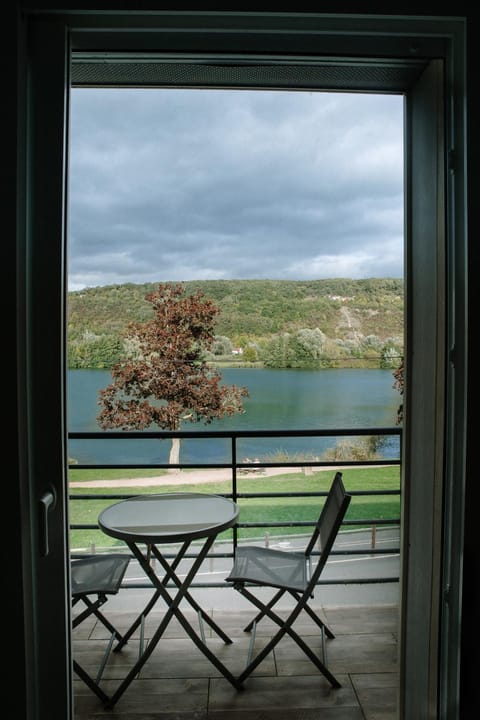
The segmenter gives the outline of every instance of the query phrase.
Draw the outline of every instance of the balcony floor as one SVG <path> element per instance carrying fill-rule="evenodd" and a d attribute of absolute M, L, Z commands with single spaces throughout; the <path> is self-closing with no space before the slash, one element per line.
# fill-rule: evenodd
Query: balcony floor
<path fill-rule="evenodd" d="M 285 638 L 246 681 L 244 691 L 236 691 L 208 661 L 176 622 L 171 623 L 162 639 L 140 673 L 112 710 L 105 710 L 100 700 L 75 676 L 75 720 L 90 720 L 94 718 L 136 720 L 226 720 L 314 720 L 396 720 L 398 669 L 397 660 L 398 604 L 380 605 L 358 605 L 316 606 L 319 612 L 337 637 L 327 642 L 329 668 L 342 684 L 342 688 L 334 690 L 290 638 Z M 205 627 L 208 646 L 236 676 L 240 673 L 246 661 L 250 636 L 242 630 L 255 613 L 236 599 L 238 592 L 223 589 L 215 594 L 222 597 L 222 606 L 211 610 L 213 616 L 234 642 L 227 646 Z M 74 631 L 74 655 L 89 672 L 95 673 L 107 642 L 107 630 L 90 618 Z M 138 638 L 133 637 L 120 653 L 110 655 L 101 686 L 111 695 L 136 658 Z M 115 604 L 116 597 L 104 606 L 105 613 L 122 632 L 133 620 L 136 613 Z M 303 614 L 295 623 L 295 628 L 319 653 L 321 645 L 318 628 Z M 257 628 L 256 649 L 260 648 L 274 628 L 269 620 L 263 620 Z M 162 612 L 153 611 L 148 617 L 145 627 L 145 639 L 150 636 Z M 193 618 L 185 608 L 183 613 Z"/>

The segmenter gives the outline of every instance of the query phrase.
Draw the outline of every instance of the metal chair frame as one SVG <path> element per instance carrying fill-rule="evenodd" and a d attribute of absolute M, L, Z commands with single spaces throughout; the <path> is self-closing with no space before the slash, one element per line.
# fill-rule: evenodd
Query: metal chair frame
<path fill-rule="evenodd" d="M 123 636 L 104 615 L 99 608 L 107 602 L 108 596 L 117 594 L 131 558 L 124 554 L 109 554 L 107 555 L 97 555 L 83 556 L 71 559 L 72 589 L 72 610 L 79 602 L 83 602 L 86 608 L 72 618 L 72 629 L 78 627 L 84 620 L 93 615 L 105 626 L 110 633 L 110 638 L 95 678 L 93 678 L 74 658 L 72 667 L 76 673 L 95 694 L 105 703 L 109 701 L 109 697 L 100 686 L 102 676 L 113 646 L 114 640 L 123 641 Z M 79 584 L 75 582 L 76 570 L 90 566 L 101 567 L 103 563 L 110 572 L 95 578 L 96 582 L 87 586 L 84 590 L 80 589 Z M 112 561 L 116 571 L 113 578 L 111 573 Z M 96 596 L 95 600 L 90 598 L 90 596 Z"/>
<path fill-rule="evenodd" d="M 335 689 L 341 687 L 340 681 L 327 669 L 325 635 L 331 640 L 335 637 L 333 633 L 307 603 L 313 597 L 316 586 L 323 571 L 352 497 L 345 490 L 341 473 L 337 471 L 310 540 L 304 552 L 300 553 L 249 546 L 238 546 L 232 570 L 226 581 L 233 583 L 233 587 L 258 608 L 259 612 L 251 622 L 244 628 L 245 633 L 253 630 L 246 667 L 237 679 L 241 684 L 248 677 L 286 634 L 291 637 L 326 678 Z M 292 627 L 302 610 L 306 612 L 315 622 L 320 629 L 322 642 L 322 659 L 314 652 Z M 257 655 L 253 657 L 256 625 L 265 615 L 280 627 L 277 632 Z M 285 620 L 272 610 L 285 593 L 289 593 L 296 601 L 295 606 Z M 279 588 L 268 602 L 264 603 L 252 592 L 246 586 Z M 276 563 L 283 558 L 296 574 L 286 578 L 274 570 Z M 312 554 L 317 542 L 319 546 L 318 562 L 312 564 Z"/>

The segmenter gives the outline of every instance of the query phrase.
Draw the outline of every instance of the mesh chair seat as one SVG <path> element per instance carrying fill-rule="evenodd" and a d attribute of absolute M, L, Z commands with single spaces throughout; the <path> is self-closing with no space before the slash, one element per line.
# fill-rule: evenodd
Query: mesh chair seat
<path fill-rule="evenodd" d="M 117 554 L 84 556 L 80 558 L 71 558 L 71 586 L 72 608 L 81 602 L 85 605 L 84 609 L 73 618 L 72 627 L 75 628 L 87 618 L 93 615 L 107 628 L 111 635 L 95 679 L 74 659 L 73 668 L 77 674 L 87 685 L 105 704 L 110 699 L 100 686 L 102 676 L 115 639 L 123 641 L 123 636 L 101 612 L 99 608 L 108 600 L 107 596 L 117 594 L 130 561 L 130 556 Z"/>
<path fill-rule="evenodd" d="M 228 580 L 234 583 L 239 582 L 246 582 L 297 591 L 304 591 L 308 582 L 307 563 L 304 553 L 278 551 L 266 548 L 251 546 L 239 547 L 237 549 L 232 570 L 229 576 Z"/>
<path fill-rule="evenodd" d="M 130 560 L 129 556 L 117 554 L 103 556 L 98 555 L 82 558 L 72 559 L 71 568 L 71 586 L 73 598 L 80 597 L 85 595 L 101 593 L 110 594 L 117 594 Z"/>

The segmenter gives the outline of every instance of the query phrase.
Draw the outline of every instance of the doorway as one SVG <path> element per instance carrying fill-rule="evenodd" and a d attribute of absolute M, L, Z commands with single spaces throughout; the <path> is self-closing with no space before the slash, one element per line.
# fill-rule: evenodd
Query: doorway
<path fill-rule="evenodd" d="M 450 507 L 456 515 L 445 518 L 438 514 L 442 496 L 454 486 L 455 475 L 462 472 L 461 441 L 465 376 L 462 372 L 463 345 L 458 337 L 455 374 L 445 364 L 445 348 L 451 346 L 453 323 L 460 329 L 465 287 L 445 285 L 445 272 L 450 272 L 452 258 L 463 252 L 461 225 L 457 224 L 454 238 L 443 210 L 444 204 L 461 203 L 461 188 L 452 196 L 451 181 L 444 172 L 445 138 L 461 140 L 461 123 L 444 125 L 443 66 L 429 59 L 446 54 L 444 49 L 425 44 L 421 53 L 424 63 L 398 62 L 398 58 L 412 56 L 405 46 L 404 31 L 392 42 L 395 20 L 378 20 L 375 34 L 368 36 L 369 26 L 356 21 L 357 37 L 338 34 L 338 27 L 345 29 L 349 18 L 336 18 L 337 34 L 332 34 L 332 20 L 318 17 L 329 48 L 338 49 L 328 57 L 353 54 L 357 59 L 347 63 L 327 62 L 322 68 L 324 87 L 329 73 L 338 87 L 338 67 L 344 84 L 355 75 L 362 88 L 368 82 L 378 86 L 378 76 L 371 80 L 372 54 L 397 56 L 385 73 L 398 84 L 399 64 L 409 75 L 407 121 L 407 185 L 407 204 L 415 216 L 408 224 L 407 276 L 413 279 L 408 299 L 407 324 L 416 352 L 407 371 L 407 388 L 424 388 L 426 404 L 438 420 L 434 428 L 423 410 L 418 415 L 418 426 L 411 428 L 405 466 L 411 478 L 404 518 L 408 516 L 404 586 L 407 599 L 403 615 L 403 700 L 408 717 L 430 717 L 439 700 L 437 653 L 431 639 L 438 636 L 439 619 L 445 609 L 430 600 L 439 596 L 446 566 L 450 575 L 459 573 L 458 537 L 460 502 Z M 40 677 L 35 661 L 51 643 L 43 630 L 46 618 L 65 618 L 65 596 L 52 603 L 51 592 L 52 582 L 66 590 L 65 549 L 66 507 L 65 503 L 64 332 L 64 290 L 65 106 L 66 50 L 63 23 L 43 21 L 32 32 L 31 106 L 37 108 L 32 139 L 36 150 L 30 182 L 28 240 L 29 264 L 28 326 L 32 332 L 25 387 L 30 388 L 29 417 L 42 416 L 45 406 L 52 408 L 48 436 L 30 419 L 31 498 L 38 497 L 51 482 L 57 491 L 56 511 L 49 520 L 48 532 L 55 551 L 42 561 L 33 560 L 32 572 L 37 588 L 35 607 L 31 609 L 31 627 L 38 653 L 32 653 L 32 676 Z M 278 33 L 279 26 L 290 18 L 242 18 L 243 28 L 236 24 L 236 34 L 229 34 L 230 49 L 242 54 L 243 60 L 261 46 L 269 48 L 270 61 L 275 52 L 310 53 L 318 46 L 318 24 L 311 22 L 298 34 L 302 19 L 295 18 L 295 31 Z M 421 565 L 412 540 L 422 542 L 421 547 L 437 548 L 446 528 L 449 533 L 449 562 L 434 551 L 434 564 L 427 567 L 428 598 L 426 588 L 421 609 L 409 581 L 414 567 Z M 60 623 L 58 652 L 54 659 L 60 670 L 52 690 L 46 677 L 40 694 L 51 716 L 51 697 L 68 704 L 69 665 L 60 648 L 69 646 L 64 623 Z M 171 16 L 155 33 L 141 33 L 144 50 L 161 39 L 164 52 L 179 49 L 179 37 L 184 52 L 186 36 L 172 33 L 172 23 L 182 24 L 182 19 Z M 76 51 L 91 52 L 91 37 L 84 29 L 97 21 L 69 17 L 68 22 Z M 95 32 L 95 44 L 105 50 L 123 43 L 126 52 L 139 42 L 138 34 L 114 34 Z M 218 51 L 225 36 L 206 29 L 201 18 L 195 39 L 206 49 Z M 446 662 L 452 680 L 442 685 L 442 692 L 455 691 L 455 663 Z M 415 48 L 422 44 L 421 33 L 428 25 L 412 20 L 408 28 L 416 30 Z M 425 169 L 428 195 L 418 192 L 418 172 Z M 430 355 L 435 347 L 434 364 L 415 364 L 414 358 Z M 411 416 L 420 398 L 412 393 L 408 398 Z M 52 351 L 47 361 L 41 350 L 47 337 Z M 422 147 L 428 136 L 429 157 L 413 151 Z M 419 508 L 433 520 L 427 526 L 420 521 Z M 421 486 L 424 504 L 416 504 L 414 494 Z M 58 694 L 58 682 L 65 676 L 65 695 Z M 452 72 L 462 73 L 461 61 L 456 59 Z M 261 62 L 262 72 L 272 72 L 270 62 Z M 420 459 L 427 446 L 432 463 Z M 451 647 L 453 638 L 446 636 L 443 647 Z M 455 602 L 450 602 L 450 615 L 456 615 Z M 455 25 L 458 41 L 462 43 L 461 29 Z M 296 61 L 294 73 L 302 74 Z M 41 251 L 48 246 L 48 259 Z M 425 610 L 430 622 L 423 623 Z M 432 273 L 432 257 L 437 269 Z M 445 264 L 435 261 L 445 257 Z"/>

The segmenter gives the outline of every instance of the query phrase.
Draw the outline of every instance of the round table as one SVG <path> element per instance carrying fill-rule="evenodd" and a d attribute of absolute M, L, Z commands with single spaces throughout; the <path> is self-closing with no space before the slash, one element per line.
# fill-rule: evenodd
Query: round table
<path fill-rule="evenodd" d="M 112 708 L 137 675 L 155 648 L 172 618 L 176 618 L 196 645 L 210 661 L 237 690 L 243 686 L 207 646 L 202 623 L 206 622 L 225 643 L 232 643 L 230 639 L 190 594 L 189 587 L 218 535 L 236 524 L 240 509 L 234 502 L 222 496 L 209 494 L 181 492 L 139 496 L 115 503 L 101 512 L 98 519 L 99 526 L 105 534 L 125 542 L 156 589 L 153 596 L 116 646 L 115 651 L 120 650 L 139 626 L 143 626 L 145 618 L 161 597 L 166 602 L 167 610 L 145 649 L 140 648 L 139 658 L 107 703 L 106 708 Z M 182 577 L 177 574 L 177 569 L 193 541 L 200 541 L 189 571 Z M 186 600 L 196 612 L 199 620 L 201 632 L 200 636 L 179 607 L 181 600 Z M 173 559 L 162 552 L 162 546 L 181 544 Z M 161 577 L 152 563 L 153 558 L 164 571 Z M 177 590 L 173 593 L 169 590 L 172 586 Z"/>
<path fill-rule="evenodd" d="M 126 541 L 142 542 L 148 544 L 169 543 L 215 536 L 234 525 L 238 517 L 239 509 L 236 504 L 223 496 L 199 493 L 181 492 L 139 496 L 119 502 L 107 508 L 99 515 L 98 522 L 101 529 L 108 535 Z"/>

